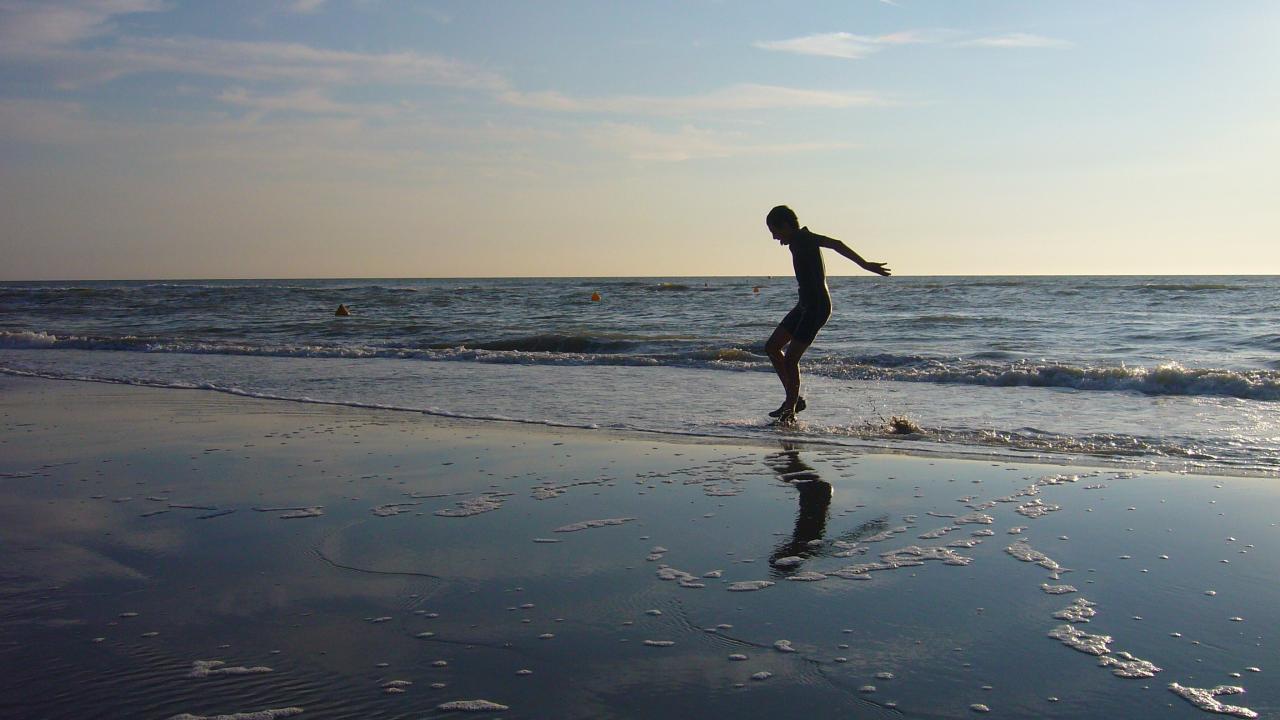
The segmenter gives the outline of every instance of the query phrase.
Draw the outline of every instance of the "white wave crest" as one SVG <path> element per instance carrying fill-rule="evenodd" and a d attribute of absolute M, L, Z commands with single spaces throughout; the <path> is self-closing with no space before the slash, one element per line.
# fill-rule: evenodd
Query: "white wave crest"
<path fill-rule="evenodd" d="M 1064 363 L 998 363 L 967 360 L 941 361 L 925 357 L 890 356 L 850 358 L 820 357 L 806 366 L 806 371 L 835 378 L 1006 387 L 1018 386 L 1064 388 L 1086 391 L 1131 392 L 1153 395 L 1232 397 L 1245 400 L 1280 401 L 1280 371 L 1259 369 L 1189 368 L 1171 361 L 1154 367 L 1073 365 Z M 79 350 L 311 358 L 367 359 L 376 358 L 412 360 L 544 365 L 680 366 L 732 371 L 770 371 L 769 363 L 751 351 L 736 347 L 709 350 L 701 347 L 663 354 L 631 352 L 552 351 L 522 347 L 492 349 L 465 345 L 449 347 L 404 347 L 363 344 L 268 344 L 153 338 L 131 336 L 99 337 L 54 334 L 42 331 L 0 331 L 0 349 Z"/>

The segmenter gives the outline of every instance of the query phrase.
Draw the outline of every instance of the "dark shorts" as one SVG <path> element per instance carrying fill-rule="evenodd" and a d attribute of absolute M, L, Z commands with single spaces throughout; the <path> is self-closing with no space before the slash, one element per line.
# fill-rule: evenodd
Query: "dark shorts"
<path fill-rule="evenodd" d="M 829 303 L 819 303 L 805 304 L 801 303 L 795 306 L 780 322 L 780 326 L 786 328 L 794 340 L 799 341 L 807 345 L 813 342 L 818 332 L 829 319 L 831 312 L 831 307 Z"/>

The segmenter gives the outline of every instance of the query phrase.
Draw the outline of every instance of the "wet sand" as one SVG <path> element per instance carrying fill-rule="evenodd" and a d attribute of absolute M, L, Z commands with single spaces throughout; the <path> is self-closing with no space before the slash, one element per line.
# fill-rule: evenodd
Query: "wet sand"
<path fill-rule="evenodd" d="M 13 718 L 323 717 L 328 718 L 517 717 L 1184 717 L 1274 715 L 1279 712 L 1280 488 L 1275 479 L 1199 476 L 868 453 L 787 443 L 761 446 L 445 420 L 414 414 L 253 400 L 206 392 L 0 377 L 0 717 Z"/>

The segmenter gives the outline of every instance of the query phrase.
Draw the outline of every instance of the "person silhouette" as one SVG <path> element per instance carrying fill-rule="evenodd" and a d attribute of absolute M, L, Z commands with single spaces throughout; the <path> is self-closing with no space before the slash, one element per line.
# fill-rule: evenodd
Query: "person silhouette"
<path fill-rule="evenodd" d="M 780 205 L 768 212 L 766 223 L 774 239 L 790 249 L 799 293 L 798 303 L 782 320 L 766 343 L 765 349 L 786 393 L 783 403 L 768 415 L 778 418 L 780 422 L 794 422 L 796 412 L 804 411 L 806 404 L 801 394 L 799 361 L 829 317 L 832 309 L 821 248 L 830 248 L 868 271 L 883 276 L 889 276 L 891 272 L 885 263 L 867 261 L 841 241 L 814 233 L 801 226 L 795 213 L 788 206 Z"/>

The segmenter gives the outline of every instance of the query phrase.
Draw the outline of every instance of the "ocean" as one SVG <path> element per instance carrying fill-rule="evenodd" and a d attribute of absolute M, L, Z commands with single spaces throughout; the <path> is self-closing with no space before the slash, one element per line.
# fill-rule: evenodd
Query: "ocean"
<path fill-rule="evenodd" d="M 217 391 L 287 401 L 389 408 L 454 417 L 708 438 L 775 439 L 958 456 L 1280 476 L 1280 277 L 830 277 L 834 313 L 802 363 L 808 409 L 795 427 L 778 427 L 766 415 L 783 397 L 763 349 L 764 341 L 796 299 L 794 278 L 780 277 L 347 280 L 0 282 L 0 372 L 11 375 Z M 906 417 L 919 431 L 902 434 L 889 424 L 894 417 Z M 350 317 L 334 317 L 339 302 L 351 308 Z"/>

